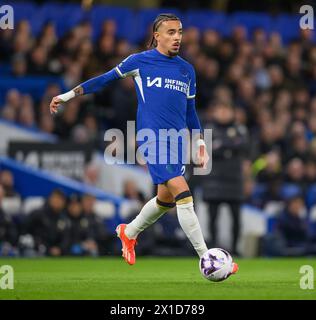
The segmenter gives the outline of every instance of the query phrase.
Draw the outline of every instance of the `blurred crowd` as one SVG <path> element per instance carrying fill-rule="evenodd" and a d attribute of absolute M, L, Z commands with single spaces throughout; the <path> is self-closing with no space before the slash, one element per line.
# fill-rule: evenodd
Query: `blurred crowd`
<path fill-rule="evenodd" d="M 204 126 L 214 121 L 214 105 L 220 104 L 227 105 L 233 110 L 233 123 L 247 131 L 247 143 L 242 161 L 242 201 L 263 209 L 271 210 L 275 213 L 287 211 L 290 200 L 298 198 L 302 199 L 298 216 L 305 220 L 309 214 L 304 215 L 304 209 L 307 213 L 315 202 L 306 203 L 307 194 L 316 180 L 316 48 L 311 30 L 302 30 L 300 37 L 284 44 L 279 33 L 274 32 L 268 35 L 262 28 L 254 29 L 250 35 L 243 26 L 236 26 L 229 37 L 225 37 L 213 30 L 201 31 L 194 27 L 185 28 L 180 55 L 194 65 L 197 77 L 197 110 Z M 108 20 L 103 23 L 99 38 L 94 42 L 92 36 L 93 31 L 89 21 L 83 21 L 61 38 L 57 37 L 54 22 L 48 22 L 36 38 L 32 35 L 28 21 L 20 21 L 15 30 L 4 30 L 0 36 L 0 60 L 11 67 L 11 75 L 18 79 L 28 75 L 45 76 L 54 75 L 62 78 L 67 88 L 71 89 L 81 82 L 110 70 L 130 54 L 147 49 L 150 32 L 143 43 L 133 44 L 116 36 L 116 25 L 114 21 Z M 64 109 L 55 117 L 50 116 L 48 105 L 52 97 L 61 93 L 61 88 L 55 83 L 50 84 L 40 99 L 35 99 L 14 89 L 8 90 L 4 105 L 0 107 L 1 117 L 27 127 L 38 128 L 43 132 L 56 134 L 59 138 L 80 143 L 92 142 L 97 149 L 104 149 L 103 135 L 105 129 L 113 127 L 126 131 L 126 121 L 135 119 L 137 103 L 133 80 L 129 78 L 114 83 L 95 95 L 84 96 L 70 101 Z M 69 200 L 69 207 L 76 207 L 78 200 Z M 270 203 L 278 204 L 271 209 Z M 306 225 L 306 234 L 310 232 Z"/>
<path fill-rule="evenodd" d="M 13 174 L 8 170 L 2 170 L 0 176 L 0 256 L 26 256 L 30 257 L 47 255 L 52 256 L 73 255 L 75 256 L 82 255 L 98 256 L 115 252 L 115 247 L 114 236 L 109 230 L 104 221 L 94 212 L 95 197 L 89 194 L 80 195 L 74 194 L 67 197 L 61 189 L 54 189 L 47 199 L 43 199 L 43 203 L 26 212 L 24 207 L 20 205 L 23 200 L 18 192 L 15 191 Z"/>

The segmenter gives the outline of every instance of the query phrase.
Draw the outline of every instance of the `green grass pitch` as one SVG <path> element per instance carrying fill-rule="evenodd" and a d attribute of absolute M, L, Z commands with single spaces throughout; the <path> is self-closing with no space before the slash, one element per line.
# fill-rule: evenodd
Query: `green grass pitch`
<path fill-rule="evenodd" d="M 14 269 L 14 290 L 0 290 L 0 299 L 100 299 L 104 300 L 125 299 L 135 300 L 150 299 L 154 300 L 165 299 L 201 299 L 205 300 L 224 299 L 316 299 L 316 287 L 312 290 L 300 290 L 300 279 L 303 275 L 299 273 L 301 265 L 311 265 L 316 272 L 316 259 L 303 258 L 299 259 L 238 259 L 239 273 L 222 282 L 212 283 L 202 278 L 198 268 L 198 258 L 138 258 L 136 265 L 132 266 L 127 265 L 121 258 L 69 258 L 51 259 L 47 258 L 37 259 L 0 259 L 0 267 L 4 265 L 11 265 Z M 3 275 L 0 273 L 0 282 Z"/>

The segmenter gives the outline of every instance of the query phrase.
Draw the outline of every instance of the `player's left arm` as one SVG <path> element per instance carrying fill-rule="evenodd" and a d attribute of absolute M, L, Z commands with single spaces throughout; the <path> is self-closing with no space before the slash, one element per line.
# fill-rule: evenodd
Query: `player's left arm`
<path fill-rule="evenodd" d="M 50 104 L 50 113 L 56 113 L 58 108 L 60 104 L 68 101 L 78 96 L 97 92 L 113 81 L 121 78 L 114 69 L 113 69 L 99 76 L 90 79 L 80 84 L 73 89 L 65 93 L 59 95 L 53 98 Z"/>
<path fill-rule="evenodd" d="M 202 129 L 197 113 L 195 105 L 196 85 L 196 79 L 195 74 L 193 66 L 190 71 L 190 84 L 188 89 L 187 98 L 187 102 L 186 123 L 188 128 L 192 136 L 192 143 L 196 144 L 198 148 L 197 155 L 197 161 L 201 167 L 206 167 L 209 157 L 203 137 L 203 133 Z M 195 134 L 193 136 L 193 129 Z"/>

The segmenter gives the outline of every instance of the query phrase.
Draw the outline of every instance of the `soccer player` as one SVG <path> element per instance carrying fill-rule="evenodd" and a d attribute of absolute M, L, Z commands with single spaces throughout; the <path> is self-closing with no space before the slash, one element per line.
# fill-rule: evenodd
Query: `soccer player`
<path fill-rule="evenodd" d="M 191 64 L 178 56 L 182 37 L 182 25 L 180 19 L 172 14 L 160 14 L 155 20 L 153 26 L 153 35 L 151 43 L 152 49 L 139 53 L 131 55 L 110 71 L 85 82 L 68 92 L 53 98 L 49 108 L 52 113 L 56 112 L 59 105 L 79 95 L 92 93 L 102 88 L 113 80 L 132 76 L 134 80 L 138 99 L 137 130 L 149 128 L 159 135 L 159 129 L 174 129 L 178 131 L 187 128 L 192 132 L 200 132 L 193 139 L 198 148 L 197 161 L 201 167 L 206 167 L 209 158 L 203 138 L 201 126 L 195 108 L 195 96 L 196 86 L 194 69 Z M 121 224 L 117 226 L 116 231 L 122 242 L 123 257 L 129 265 L 134 265 L 136 260 L 135 251 L 136 239 L 140 233 L 151 225 L 165 213 L 176 205 L 179 223 L 200 258 L 208 250 L 203 237 L 199 222 L 194 210 L 193 199 L 188 185 L 183 175 L 183 160 L 180 154 L 177 164 L 163 163 L 147 163 L 154 184 L 158 185 L 157 196 L 147 202 L 135 219 L 128 224 Z M 168 153 L 172 155 L 178 152 L 184 143 L 179 143 L 179 149 L 175 150 L 169 149 Z M 236 263 L 233 268 L 232 273 L 237 271 Z M 155 158 L 159 153 L 159 149 L 155 155 L 150 154 Z"/>

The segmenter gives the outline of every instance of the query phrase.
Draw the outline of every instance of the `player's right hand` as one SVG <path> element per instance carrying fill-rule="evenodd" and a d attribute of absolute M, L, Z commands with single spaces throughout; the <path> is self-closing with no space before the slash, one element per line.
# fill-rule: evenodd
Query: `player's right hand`
<path fill-rule="evenodd" d="M 210 159 L 205 145 L 201 145 L 200 147 L 199 145 L 196 156 L 197 162 L 198 167 L 200 167 L 204 169 L 206 169 L 207 164 L 209 160 Z"/>
<path fill-rule="evenodd" d="M 49 107 L 50 108 L 50 112 L 51 114 L 55 114 L 58 110 L 58 108 L 61 104 L 63 102 L 58 96 L 54 96 L 52 100 Z"/>

